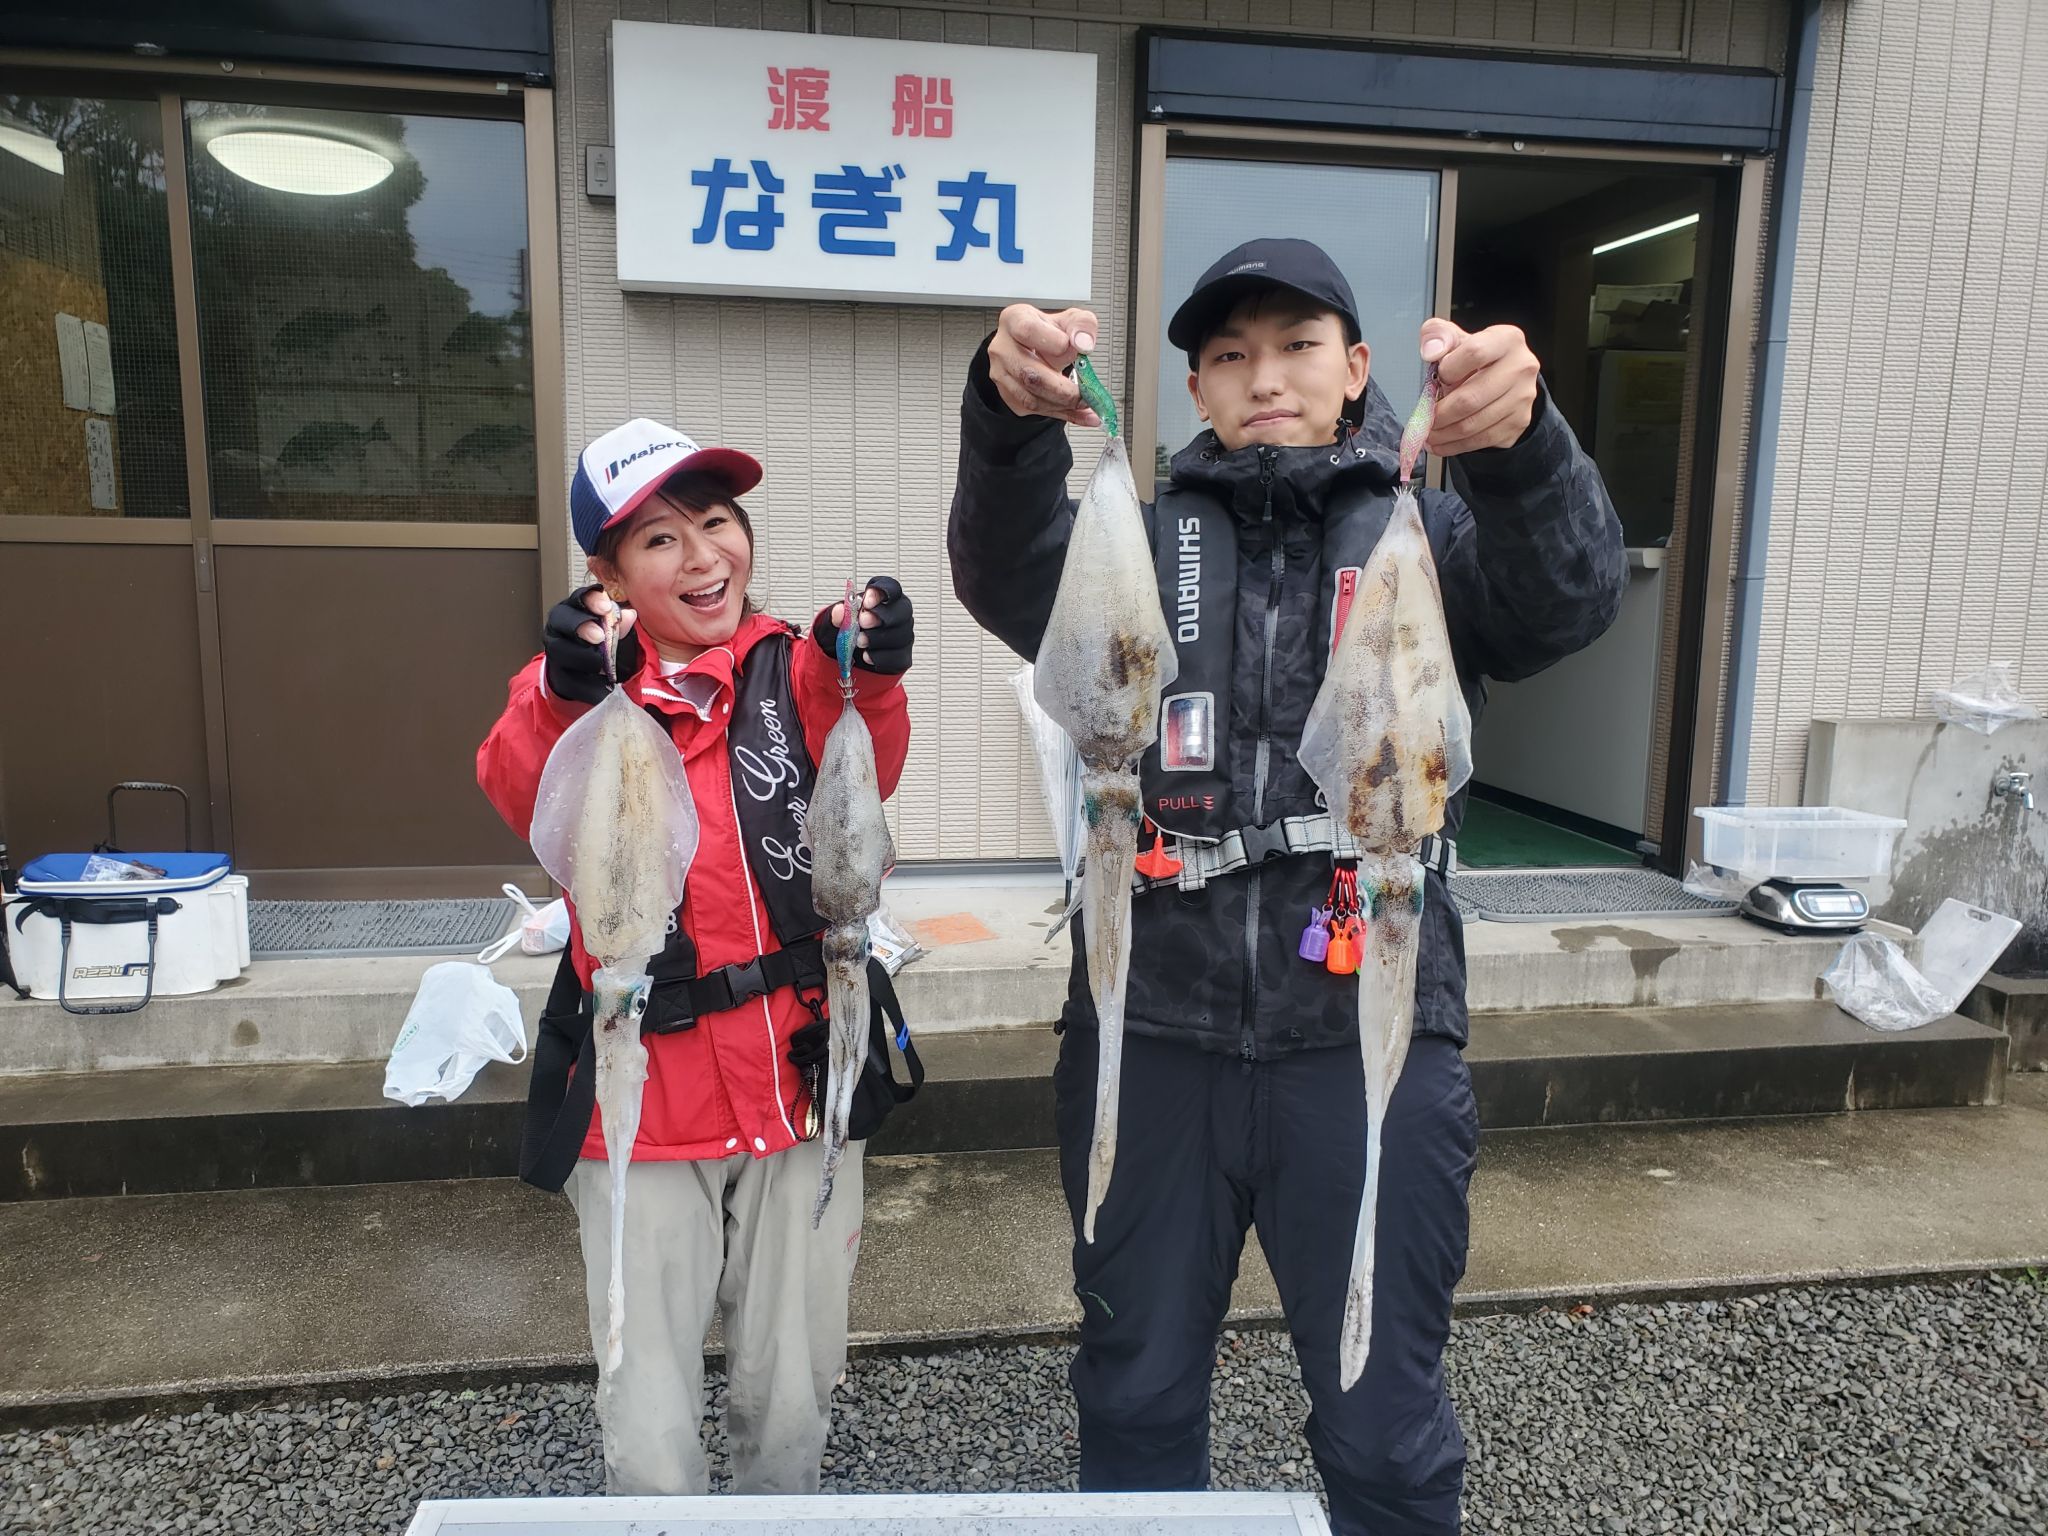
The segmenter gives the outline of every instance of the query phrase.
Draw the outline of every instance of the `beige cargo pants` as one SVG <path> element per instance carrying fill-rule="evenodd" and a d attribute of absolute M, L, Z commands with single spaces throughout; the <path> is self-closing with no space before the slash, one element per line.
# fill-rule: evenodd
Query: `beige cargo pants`
<path fill-rule="evenodd" d="M 729 1388 L 727 1427 L 734 1491 L 749 1494 L 816 1492 L 829 1426 L 832 1390 L 846 1360 L 849 1287 L 859 1247 L 863 1198 L 862 1144 L 848 1145 L 822 1225 L 814 1232 L 809 1221 L 822 1165 L 822 1143 L 810 1140 L 768 1158 L 738 1156 L 719 1161 L 635 1162 L 629 1168 L 625 1214 L 625 1314 L 621 1365 L 598 1395 L 609 1494 L 701 1494 L 709 1491 L 709 1473 L 699 1430 L 703 1411 L 703 1345 L 715 1311 L 722 1316 Z M 578 1218 L 593 1349 L 603 1356 L 610 1252 L 608 1167 L 603 1161 L 581 1159 L 565 1186 Z"/>

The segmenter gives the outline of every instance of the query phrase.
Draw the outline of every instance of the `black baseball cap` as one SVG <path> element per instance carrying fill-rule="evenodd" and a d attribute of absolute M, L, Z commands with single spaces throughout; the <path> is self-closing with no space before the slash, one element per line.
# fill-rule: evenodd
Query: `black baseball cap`
<path fill-rule="evenodd" d="M 1192 356 L 1210 329 L 1232 310 L 1245 294 L 1264 285 L 1290 289 L 1341 315 L 1350 339 L 1361 336 L 1356 304 L 1348 281 L 1326 252 L 1310 241 L 1293 238 L 1264 238 L 1246 242 L 1222 256 L 1207 269 L 1168 323 L 1168 342 Z"/>

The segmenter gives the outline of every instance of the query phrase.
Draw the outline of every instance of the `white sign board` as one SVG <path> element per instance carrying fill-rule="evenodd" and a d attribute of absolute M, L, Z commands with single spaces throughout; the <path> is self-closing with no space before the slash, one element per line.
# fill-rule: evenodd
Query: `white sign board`
<path fill-rule="evenodd" d="M 1084 302 L 1090 298 L 1095 170 L 1095 58 L 1083 54 L 619 21 L 613 24 L 611 46 L 616 177 L 617 272 L 621 287 L 641 290 L 931 303 Z"/>

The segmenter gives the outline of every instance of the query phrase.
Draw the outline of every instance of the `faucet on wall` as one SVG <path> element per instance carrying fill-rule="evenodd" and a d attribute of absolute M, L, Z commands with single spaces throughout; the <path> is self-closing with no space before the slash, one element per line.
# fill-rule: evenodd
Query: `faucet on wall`
<path fill-rule="evenodd" d="M 2011 769 L 1999 771 L 1992 780 L 1992 793 L 1994 797 L 2006 797 L 2019 801 L 2024 811 L 2031 812 L 2034 808 L 2034 797 L 2031 787 L 2031 771 Z"/>

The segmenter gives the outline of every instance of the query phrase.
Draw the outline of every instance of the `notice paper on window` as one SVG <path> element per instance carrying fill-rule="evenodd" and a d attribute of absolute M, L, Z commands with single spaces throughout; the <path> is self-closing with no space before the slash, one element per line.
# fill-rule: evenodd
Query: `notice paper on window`
<path fill-rule="evenodd" d="M 88 418 L 84 423 L 86 459 L 90 481 L 91 506 L 96 510 L 117 510 L 118 505 L 111 423 L 95 418 Z"/>
<path fill-rule="evenodd" d="M 103 324 L 87 320 L 82 326 L 88 375 L 89 409 L 94 413 L 111 416 L 117 412 L 108 328 Z"/>
<path fill-rule="evenodd" d="M 55 315 L 56 336 L 61 375 L 63 404 L 69 409 L 84 410 L 90 408 L 91 398 L 87 353 L 83 324 L 79 317 L 61 312 Z"/>

